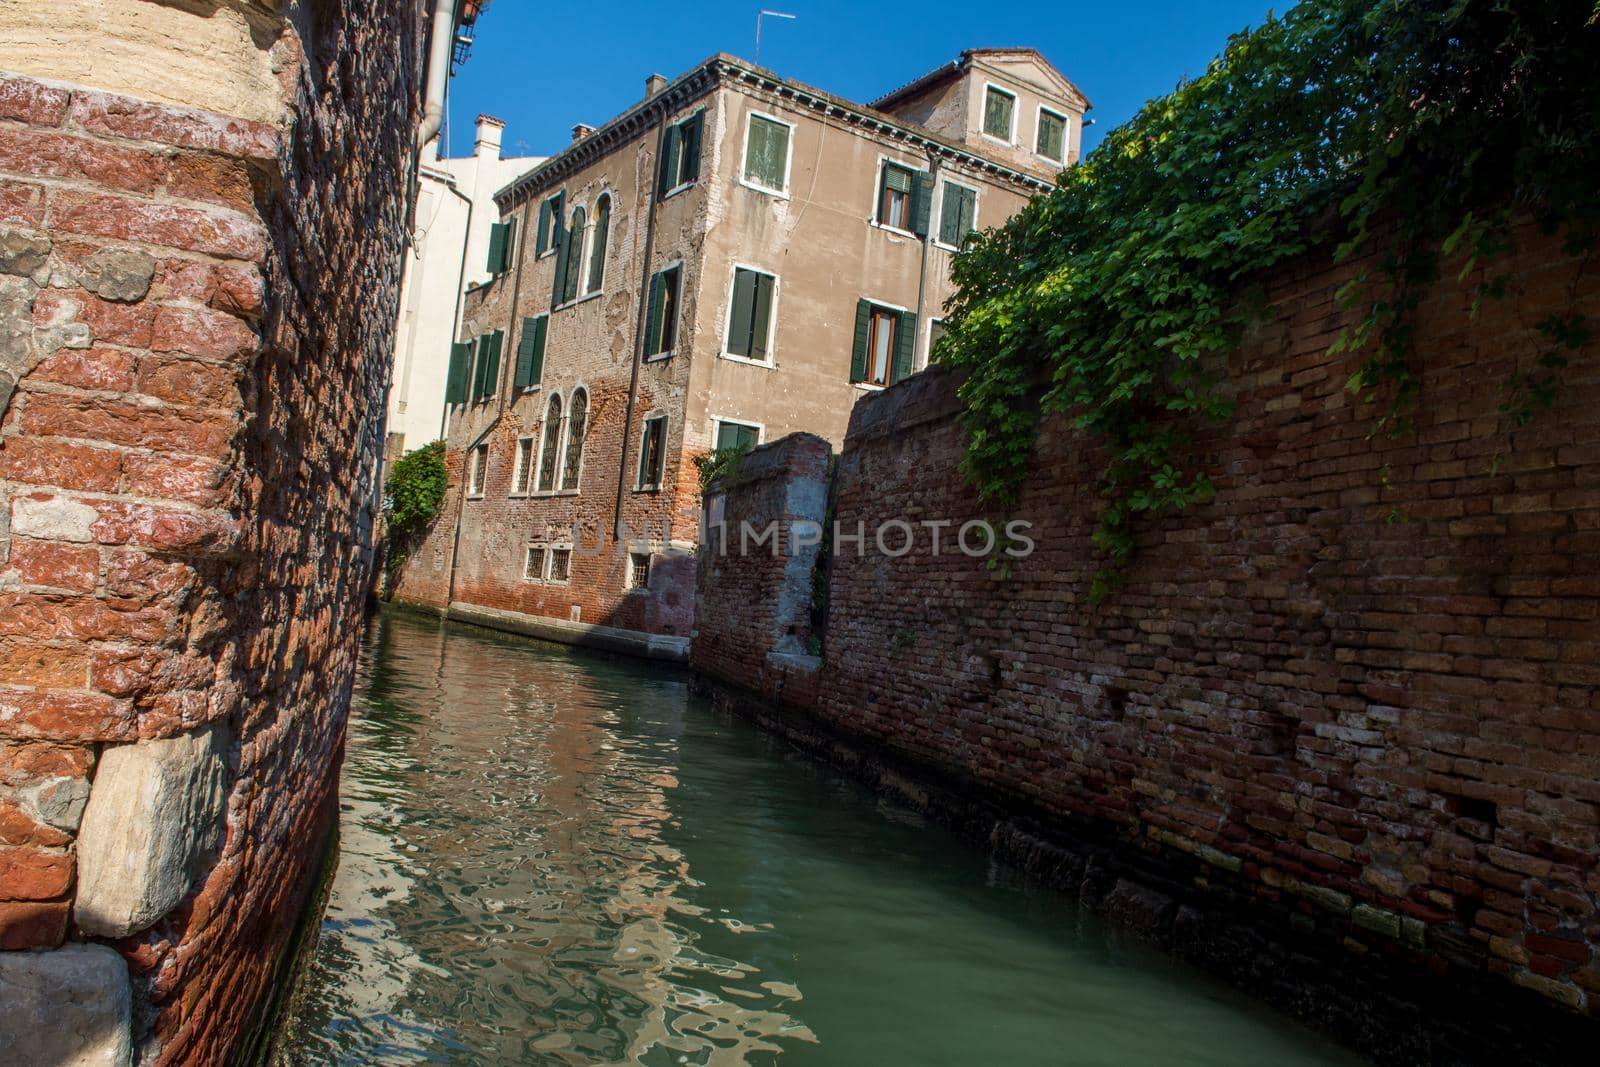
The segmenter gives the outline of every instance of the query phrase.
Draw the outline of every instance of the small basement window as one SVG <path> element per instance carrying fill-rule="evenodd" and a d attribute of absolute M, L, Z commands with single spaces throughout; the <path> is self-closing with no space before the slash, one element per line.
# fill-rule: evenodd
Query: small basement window
<path fill-rule="evenodd" d="M 570 548 L 563 547 L 549 549 L 549 565 L 548 580 L 552 582 L 565 583 L 570 579 L 571 561 L 572 552 Z"/>
<path fill-rule="evenodd" d="M 526 550 L 523 578 L 529 581 L 540 581 L 544 579 L 547 551 L 544 545 L 529 545 Z"/>
<path fill-rule="evenodd" d="M 647 591 L 650 577 L 651 554 L 644 552 L 630 552 L 628 558 L 628 568 L 625 587 L 628 591 Z"/>
<path fill-rule="evenodd" d="M 488 447 L 485 443 L 473 449 L 468 466 L 468 477 L 467 496 L 483 496 L 486 477 L 488 454 Z"/>

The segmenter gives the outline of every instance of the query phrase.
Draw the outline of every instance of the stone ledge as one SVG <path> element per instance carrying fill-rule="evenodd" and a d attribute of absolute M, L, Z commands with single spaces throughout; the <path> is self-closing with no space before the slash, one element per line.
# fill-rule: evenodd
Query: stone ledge
<path fill-rule="evenodd" d="M 445 617 L 452 620 L 565 644 L 614 652 L 641 658 L 677 663 L 687 663 L 689 651 L 689 638 L 654 634 L 594 624 L 585 624 L 480 606 L 453 600 Z"/>

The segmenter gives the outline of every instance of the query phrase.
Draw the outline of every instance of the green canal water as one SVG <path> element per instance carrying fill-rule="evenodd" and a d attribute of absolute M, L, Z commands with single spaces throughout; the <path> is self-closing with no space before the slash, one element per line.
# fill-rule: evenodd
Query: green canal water
<path fill-rule="evenodd" d="M 1355 1061 L 1320 1037 L 1081 913 L 1069 899 L 1026 882 L 959 840 L 689 695 L 681 674 L 389 613 L 370 625 L 343 776 L 339 869 L 288 1042 L 292 1063 L 917 1065 L 1335 1064 Z"/>

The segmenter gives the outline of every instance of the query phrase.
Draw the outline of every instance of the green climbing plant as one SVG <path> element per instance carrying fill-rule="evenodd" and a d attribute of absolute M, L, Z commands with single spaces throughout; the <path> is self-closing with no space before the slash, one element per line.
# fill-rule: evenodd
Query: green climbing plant
<path fill-rule="evenodd" d="M 1214 493 L 1206 471 L 1188 451 L 1192 430 L 1231 414 L 1224 359 L 1251 320 L 1270 312 L 1251 279 L 1263 269 L 1321 246 L 1340 258 L 1376 252 L 1339 296 L 1359 317 L 1336 345 L 1363 356 L 1349 389 L 1380 402 L 1374 432 L 1406 433 L 1421 387 L 1411 320 L 1421 294 L 1449 264 L 1463 280 L 1508 247 L 1513 217 L 1529 213 L 1547 230 L 1563 229 L 1571 256 L 1589 255 L 1600 216 L 1594 175 L 1600 172 L 1600 25 L 1594 0 L 1310 0 L 1234 38 L 1204 74 L 1152 102 L 1005 226 L 973 237 L 952 268 L 956 287 L 937 357 L 964 372 L 965 471 L 992 508 L 1008 508 L 1023 483 L 1041 415 L 1063 413 L 1104 448 L 1099 484 L 1105 501 L 1094 539 L 1106 556 L 1092 594 L 1103 597 L 1132 553 L 1139 516 L 1179 511 Z M 1506 417 L 1513 424 L 1548 404 L 1564 361 L 1590 334 L 1577 315 L 1548 325 L 1554 355 L 1508 382 Z M 1492 276 L 1478 287 L 1482 300 L 1504 295 L 1505 279 Z"/>
<path fill-rule="evenodd" d="M 387 566 L 391 580 L 397 576 L 410 551 L 425 535 L 437 518 L 445 498 L 447 481 L 444 459 L 444 442 L 436 441 L 406 454 L 393 465 L 384 486 L 387 534 Z"/>

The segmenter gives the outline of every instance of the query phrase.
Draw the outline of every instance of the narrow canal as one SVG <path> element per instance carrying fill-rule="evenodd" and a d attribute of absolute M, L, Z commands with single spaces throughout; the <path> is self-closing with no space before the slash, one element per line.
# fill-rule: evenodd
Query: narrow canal
<path fill-rule="evenodd" d="M 1071 901 L 1014 877 L 953 837 L 691 697 L 678 674 L 393 613 L 370 625 L 344 769 L 340 864 L 288 1054 L 294 1063 L 949 1065 L 1321 1064 L 1353 1062 L 1317 1036 L 1077 912 Z"/>

